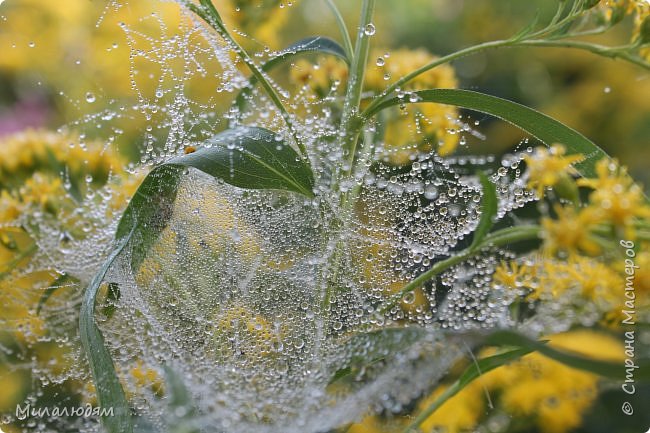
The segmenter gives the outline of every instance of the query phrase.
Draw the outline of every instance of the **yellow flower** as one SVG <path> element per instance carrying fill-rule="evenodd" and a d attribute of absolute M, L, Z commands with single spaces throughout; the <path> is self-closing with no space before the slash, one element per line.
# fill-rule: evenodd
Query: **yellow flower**
<path fill-rule="evenodd" d="M 516 288 L 529 287 L 532 285 L 532 281 L 535 277 L 537 272 L 537 267 L 534 265 L 520 264 L 516 261 L 512 261 L 510 262 L 502 262 L 495 270 L 493 277 L 493 282 L 499 285 L 509 288 Z"/>
<path fill-rule="evenodd" d="M 565 260 L 545 260 L 542 265 L 543 271 L 538 274 L 539 281 L 532 296 L 541 296 L 545 294 L 555 298 L 572 288 L 579 288 L 579 294 L 583 299 L 601 304 L 606 309 L 613 308 L 620 297 L 618 292 L 623 285 L 621 276 L 611 268 L 595 259 L 574 254 Z"/>
<path fill-rule="evenodd" d="M 456 108 L 446 105 L 427 103 L 423 104 L 409 105 L 407 110 L 396 109 L 388 111 L 388 117 L 385 121 L 385 129 L 383 158 L 394 165 L 404 165 L 416 156 L 418 152 L 429 152 L 433 150 L 443 156 L 452 153 L 456 148 L 459 141 L 458 126 L 456 121 L 458 114 Z M 374 51 L 366 75 L 366 88 L 379 94 L 386 87 L 416 69 L 433 61 L 437 58 L 423 49 L 412 50 L 400 49 L 382 55 L 383 51 Z M 448 65 L 441 65 L 420 75 L 405 85 L 401 90 L 408 91 L 435 88 L 455 88 L 458 84 L 452 67 Z"/>
<path fill-rule="evenodd" d="M 625 168 L 619 166 L 617 162 L 603 159 L 596 164 L 597 179 L 579 179 L 577 184 L 594 189 L 589 196 L 590 206 L 602 214 L 602 218 L 617 226 L 630 229 L 635 218 L 650 218 L 650 207 L 645 200 L 642 189 L 629 176 Z"/>
<path fill-rule="evenodd" d="M 114 150 L 98 142 L 87 142 L 82 146 L 78 144 L 80 140 L 78 136 L 41 130 L 29 130 L 0 138 L 0 189 L 12 189 L 22 184 L 35 172 L 48 173 L 58 177 L 65 176 L 80 187 L 86 183 L 86 176 L 90 176 L 91 182 L 95 187 L 105 183 L 109 174 L 118 175 L 124 175 L 125 159 Z"/>
<path fill-rule="evenodd" d="M 549 149 L 542 147 L 538 147 L 532 155 L 526 155 L 525 158 L 528 169 L 528 188 L 536 190 L 539 197 L 542 197 L 545 189 L 549 187 L 554 187 L 561 181 L 565 181 L 570 180 L 570 176 L 578 173 L 571 165 L 583 159 L 583 156 L 578 154 L 574 155 L 565 156 L 566 150 L 564 146 L 560 144 L 555 144 Z"/>
<path fill-rule="evenodd" d="M 241 352 L 253 361 L 260 356 L 267 357 L 281 344 L 282 330 L 274 328 L 273 324 L 261 315 L 256 315 L 252 309 L 240 303 L 236 303 L 225 308 L 220 309 L 214 313 L 214 320 L 216 324 L 215 341 L 220 352 L 227 353 L 228 349 Z"/>
<path fill-rule="evenodd" d="M 386 50 L 380 51 L 376 50 L 372 53 L 366 76 L 365 84 L 367 89 L 377 92 L 381 92 L 386 87 L 414 70 L 434 61 L 437 57 L 431 54 L 426 49 L 403 49 L 391 50 L 386 54 Z M 420 75 L 405 85 L 402 90 L 417 90 L 435 88 L 455 88 L 458 84 L 453 68 L 448 65 L 441 65 Z M 382 59 L 379 63 L 376 59 Z"/>
<path fill-rule="evenodd" d="M 598 390 L 598 377 L 594 374 L 574 369 L 545 357 L 538 353 L 532 353 L 516 362 L 491 371 L 480 377 L 476 382 L 483 385 L 490 391 L 499 391 L 499 403 L 510 415 L 532 418 L 542 433 L 565 433 L 580 425 L 583 415 L 596 398 Z M 551 347 L 572 351 L 593 358 L 614 361 L 621 361 L 623 352 L 622 345 L 614 338 L 588 330 L 581 330 L 559 334 L 549 337 Z"/>
<path fill-rule="evenodd" d="M 554 208 L 557 214 L 556 219 L 546 217 L 542 219 L 543 234 L 545 250 L 551 254 L 560 251 L 571 253 L 582 251 L 591 255 L 595 255 L 599 253 L 601 249 L 599 245 L 594 241 L 591 231 L 597 223 L 602 222 L 602 218 L 596 209 L 590 207 L 576 210 L 572 207 L 557 205 Z"/>
<path fill-rule="evenodd" d="M 263 1 L 255 0 L 225 0 L 216 4 L 219 12 L 226 23 L 229 27 L 248 34 L 256 43 L 273 48 L 277 48 L 281 41 L 278 37 L 289 16 L 291 9 L 284 0 L 267 0 Z M 297 1 L 291 2 L 295 5 Z"/>
<path fill-rule="evenodd" d="M 475 427 L 485 410 L 485 399 L 484 388 L 476 382 L 469 385 L 457 394 L 448 400 L 421 424 L 421 430 L 425 432 L 442 431 L 449 433 L 456 433 L 470 431 Z M 446 386 L 440 386 L 428 397 L 418 404 L 418 409 L 423 410 L 432 404 L 447 388 Z"/>
<path fill-rule="evenodd" d="M 142 361 L 137 361 L 136 366 L 131 369 L 130 373 L 135 382 L 136 388 L 141 389 L 146 389 L 150 391 L 158 397 L 162 397 L 164 394 L 164 382 L 158 371 L 144 365 Z"/>
<path fill-rule="evenodd" d="M 29 378 L 29 372 L 24 370 L 13 371 L 9 366 L 0 365 L 0 389 L 3 389 L 0 393 L 0 412 L 5 413 L 12 413 L 16 410 L 16 405 L 22 402 L 25 393 L 27 389 L 27 385 Z"/>
<path fill-rule="evenodd" d="M 307 96 L 323 98 L 331 93 L 333 88 L 343 88 L 347 79 L 348 73 L 347 67 L 343 61 L 339 59 L 331 57 L 320 57 L 315 64 L 303 59 L 296 61 L 295 65 L 291 68 L 289 77 L 292 82 L 310 90 Z"/>

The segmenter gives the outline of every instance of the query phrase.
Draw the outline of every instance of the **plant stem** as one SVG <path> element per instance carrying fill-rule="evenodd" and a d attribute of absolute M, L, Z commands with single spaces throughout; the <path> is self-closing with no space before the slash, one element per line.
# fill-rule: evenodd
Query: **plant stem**
<path fill-rule="evenodd" d="M 642 58 L 634 55 L 628 51 L 625 50 L 628 46 L 614 48 L 582 41 L 564 40 L 555 40 L 533 39 L 531 40 L 524 40 L 517 43 L 518 46 L 551 47 L 567 48 L 584 50 L 598 55 L 614 59 L 619 58 L 641 67 L 650 71 L 650 63 Z"/>
<path fill-rule="evenodd" d="M 538 239 L 542 227 L 535 225 L 513 227 L 496 231 L 486 236 L 480 244 L 474 247 L 469 247 L 446 259 L 435 263 L 431 268 L 414 279 L 389 299 L 387 303 L 378 310 L 378 313 L 382 314 L 392 308 L 402 299 L 404 295 L 421 287 L 428 281 L 439 274 L 471 257 L 476 255 L 484 248 L 490 246 L 500 246 L 515 242 Z"/>
<path fill-rule="evenodd" d="M 262 70 L 257 66 L 249 55 L 244 49 L 230 34 L 223 23 L 218 12 L 210 0 L 200 0 L 201 6 L 198 6 L 188 1 L 184 3 L 188 8 L 213 28 L 228 43 L 238 56 L 242 59 L 253 75 L 260 83 L 265 90 L 271 100 L 277 108 L 290 131 L 303 157 L 307 158 L 307 151 L 295 127 L 291 116 L 282 102 L 278 93 L 265 76 Z"/>
<path fill-rule="evenodd" d="M 361 117 L 367 117 L 367 114 L 388 98 L 390 94 L 405 84 L 422 74 L 438 66 L 466 56 L 490 49 L 509 46 L 515 43 L 511 40 L 498 40 L 484 43 L 469 47 L 448 55 L 439 58 L 426 65 L 421 67 L 402 77 L 397 81 L 386 88 L 382 94 L 373 100 L 371 104 L 362 112 Z"/>
<path fill-rule="evenodd" d="M 341 14 L 333 0 L 326 0 L 326 2 L 331 11 L 334 16 L 342 38 L 343 40 L 343 47 L 349 59 L 352 59 L 354 55 L 354 49 L 352 45 L 351 39 L 344 20 Z"/>
<path fill-rule="evenodd" d="M 347 152 L 347 169 L 344 171 L 346 176 L 352 173 L 353 169 L 357 143 L 358 143 L 362 123 L 358 117 L 365 72 L 368 56 L 371 35 L 366 34 L 365 30 L 367 26 L 372 25 L 372 18 L 375 4 L 375 0 L 363 0 L 361 17 L 357 33 L 354 56 L 352 62 L 344 104 L 341 122 L 341 127 L 342 139 L 341 148 Z"/>

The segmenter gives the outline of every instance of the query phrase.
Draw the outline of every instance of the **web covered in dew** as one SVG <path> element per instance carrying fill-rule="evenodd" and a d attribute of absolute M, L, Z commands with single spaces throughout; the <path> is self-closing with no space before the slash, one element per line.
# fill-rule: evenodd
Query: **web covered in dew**
<path fill-rule="evenodd" d="M 456 168 L 459 162 L 425 154 L 406 172 L 380 164 L 378 169 L 363 168 L 355 175 L 361 191 L 358 209 L 340 208 L 338 197 L 328 189 L 331 174 L 341 155 L 330 137 L 337 135 L 330 109 L 291 93 L 274 82 L 293 110 L 307 114 L 294 120 L 313 158 L 319 198 L 313 200 L 285 192 L 241 190 L 192 169 L 184 172 L 174 204 L 166 212 L 163 228 L 141 263 L 133 265 L 133 242 L 125 249 L 106 277 L 105 291 L 110 283 L 119 287 L 120 296 L 99 308 L 98 321 L 130 400 L 143 422 L 163 429 L 180 422 L 186 414 L 169 413 L 168 402 L 156 384 L 163 381 L 163 365 L 172 368 L 182 379 L 196 408 L 192 422 L 206 431 L 251 432 L 321 432 L 352 422 L 368 411 L 399 413 L 433 385 L 464 352 L 462 341 L 446 330 L 462 332 L 509 324 L 507 295 L 491 288 L 490 279 L 496 265 L 509 253 L 496 250 L 449 269 L 437 279 L 392 304 L 394 293 L 437 261 L 467 244 L 480 219 L 481 188 L 475 176 Z M 291 141 L 280 115 L 261 91 L 255 89 L 245 112 L 223 105 L 224 94 L 233 96 L 247 84 L 247 75 L 224 42 L 185 12 L 173 29 L 157 14 L 142 19 L 156 24 L 153 36 L 122 23 L 131 54 L 131 84 L 138 103 L 84 117 L 68 126 L 88 128 L 122 119 L 145 117 L 140 165 L 129 167 L 134 173 L 177 155 L 187 146 L 196 146 L 219 130 L 240 124 L 262 126 Z M 42 371 L 41 381 L 90 380 L 75 334 L 64 331 L 75 327 L 82 293 L 110 248 L 119 214 L 109 212 L 110 189 L 105 197 L 86 197 L 78 210 L 92 225 L 86 238 L 62 240 L 54 222 L 39 221 L 37 266 L 53 267 L 80 276 L 79 289 L 48 303 L 44 311 L 55 329 L 50 338 L 72 346 L 71 364 L 84 367 L 67 368 L 64 372 Z M 500 200 L 499 216 L 534 199 L 520 181 L 503 174 L 495 176 Z M 193 86 L 202 80 L 214 84 L 210 95 L 194 93 Z M 142 78 L 139 72 L 142 64 L 154 65 L 156 72 Z M 87 428 L 99 429 L 94 420 L 76 420 Z M 377 361 L 358 368 L 359 359 Z M 392 328 L 405 328 L 405 332 L 391 336 Z M 342 230 L 333 221 L 349 221 Z M 369 329 L 388 331 L 380 334 L 366 333 Z M 274 54 L 263 52 L 257 61 Z M 161 206 L 153 198 L 148 205 Z"/>

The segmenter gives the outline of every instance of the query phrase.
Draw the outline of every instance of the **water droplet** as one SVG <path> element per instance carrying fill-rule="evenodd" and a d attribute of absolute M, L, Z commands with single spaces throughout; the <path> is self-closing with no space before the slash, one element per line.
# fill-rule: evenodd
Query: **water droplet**
<path fill-rule="evenodd" d="M 96 96 L 91 92 L 87 92 L 85 96 L 86 101 L 89 103 L 94 103 L 96 100 Z"/>
<path fill-rule="evenodd" d="M 368 36 L 371 36 L 375 34 L 376 33 L 376 29 L 374 24 L 370 23 L 364 27 L 364 34 Z"/>
<path fill-rule="evenodd" d="M 385 59 L 382 57 L 378 57 L 376 61 L 376 65 L 380 67 L 383 67 L 385 64 Z"/>

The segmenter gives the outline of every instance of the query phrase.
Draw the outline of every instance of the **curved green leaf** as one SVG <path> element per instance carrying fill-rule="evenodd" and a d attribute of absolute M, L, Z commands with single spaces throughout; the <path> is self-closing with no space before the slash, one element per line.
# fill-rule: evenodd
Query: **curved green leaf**
<path fill-rule="evenodd" d="M 97 294 L 104 278 L 115 260 L 129 242 L 134 232 L 133 230 L 121 239 L 92 281 L 85 293 L 81 307 L 79 323 L 80 339 L 89 362 L 95 385 L 99 405 L 108 410 L 113 409 L 113 416 L 104 416 L 102 420 L 105 427 L 109 433 L 133 433 L 133 423 L 128 402 L 118 377 L 110 354 L 105 345 L 103 336 L 95 321 L 95 302 Z"/>
<path fill-rule="evenodd" d="M 497 213 L 498 209 L 498 200 L 495 186 L 483 172 L 479 172 L 479 177 L 483 190 L 483 195 L 481 203 L 481 217 L 473 238 L 472 244 L 470 246 L 470 250 L 474 250 L 479 246 L 493 226 L 493 219 Z"/>
<path fill-rule="evenodd" d="M 277 55 L 262 65 L 261 70 L 264 72 L 268 72 L 288 60 L 292 59 L 297 56 L 316 53 L 332 55 L 341 59 L 349 65 L 350 61 L 344 49 L 335 41 L 329 38 L 320 36 L 309 37 L 296 42 L 278 53 Z M 241 112 L 246 105 L 246 102 L 258 80 L 255 76 L 251 76 L 248 85 L 243 88 L 235 100 L 235 104 Z"/>
<path fill-rule="evenodd" d="M 133 238 L 132 267 L 136 269 L 148 250 L 165 227 L 171 215 L 178 185 L 185 169 L 194 168 L 237 187 L 248 189 L 274 189 L 295 192 L 313 198 L 313 175 L 309 166 L 302 157 L 273 132 L 262 128 L 250 127 L 241 127 L 217 134 L 195 152 L 174 158 L 156 168 L 146 177 L 130 202 L 122 216 L 117 229 L 116 238 L 120 239 L 135 228 Z"/>
<path fill-rule="evenodd" d="M 417 428 L 430 416 L 447 401 L 480 376 L 490 371 L 517 359 L 531 352 L 533 349 L 525 348 L 518 348 L 477 360 L 465 369 L 458 380 L 451 385 L 415 418 L 413 422 L 404 429 L 402 433 L 408 433 L 418 431 Z"/>
<path fill-rule="evenodd" d="M 531 134 L 549 146 L 555 143 L 562 143 L 566 148 L 568 154 L 581 154 L 586 158 L 574 166 L 584 177 L 596 177 L 595 163 L 599 160 L 608 156 L 604 151 L 577 131 L 546 115 L 523 105 L 500 98 L 473 91 L 454 89 L 433 89 L 414 92 L 406 98 L 392 98 L 381 103 L 364 115 L 369 118 L 385 108 L 408 103 L 438 103 L 452 105 L 488 114 L 509 122 Z"/>
<path fill-rule="evenodd" d="M 116 234 L 117 244 L 100 270 L 95 276 L 85 293 L 82 305 L 79 325 L 81 341 L 89 362 L 96 386 L 99 403 L 102 407 L 114 409 L 114 416 L 102 419 L 109 433 L 129 433 L 133 431 L 133 423 L 126 398 L 101 332 L 94 319 L 96 298 L 100 287 L 110 267 L 127 245 L 132 247 L 131 266 L 136 269 L 171 217 L 173 203 L 182 174 L 187 168 L 195 168 L 234 186 L 251 189 L 275 189 L 296 192 L 312 198 L 313 178 L 311 170 L 303 158 L 273 132 L 261 128 L 243 127 L 218 134 L 193 153 L 177 157 L 155 168 L 144 180 L 129 203 L 119 222 Z M 119 300 L 119 288 L 113 284 L 108 295 Z"/>
<path fill-rule="evenodd" d="M 487 339 L 486 343 L 492 345 L 514 345 L 537 351 L 543 355 L 556 361 L 571 367 L 591 372 L 601 376 L 620 380 L 625 379 L 625 366 L 623 362 L 615 362 L 593 359 L 580 354 L 560 349 L 555 349 L 544 342 L 537 341 L 513 331 L 503 331 L 496 332 Z M 650 359 L 636 359 L 636 364 L 635 379 L 647 381 L 650 380 Z"/>

